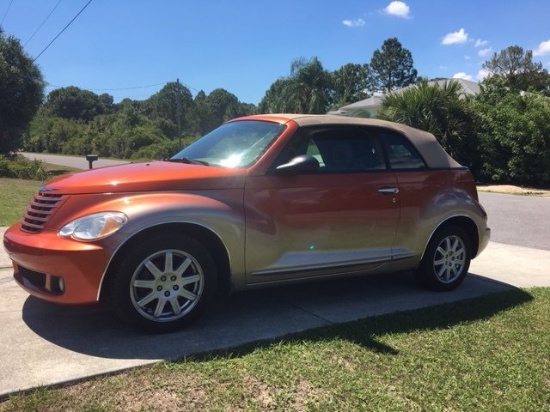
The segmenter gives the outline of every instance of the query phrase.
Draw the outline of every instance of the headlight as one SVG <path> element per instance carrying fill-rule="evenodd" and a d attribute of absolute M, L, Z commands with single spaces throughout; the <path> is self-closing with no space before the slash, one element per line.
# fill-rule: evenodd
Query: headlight
<path fill-rule="evenodd" d="M 121 228 L 128 220 L 127 216 L 121 212 L 102 212 L 78 218 L 68 223 L 59 230 L 58 235 L 62 237 L 70 237 L 77 240 L 86 241 L 98 240 L 112 234 Z"/>

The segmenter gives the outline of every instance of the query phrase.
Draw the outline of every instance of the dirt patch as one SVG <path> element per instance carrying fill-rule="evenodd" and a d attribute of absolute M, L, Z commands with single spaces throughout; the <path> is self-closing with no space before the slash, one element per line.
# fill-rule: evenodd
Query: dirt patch
<path fill-rule="evenodd" d="M 520 195 L 539 196 L 550 197 L 550 190 L 531 188 L 527 188 L 511 185 L 482 185 L 477 187 L 478 191 L 483 192 L 489 192 L 511 194 Z"/>

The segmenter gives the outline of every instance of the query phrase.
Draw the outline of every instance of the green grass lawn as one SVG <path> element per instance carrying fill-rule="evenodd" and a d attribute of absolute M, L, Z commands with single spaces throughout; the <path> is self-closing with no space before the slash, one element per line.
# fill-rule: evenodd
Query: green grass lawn
<path fill-rule="evenodd" d="M 267 411 L 550 411 L 550 287 L 525 290 L 514 290 L 455 303 L 370 318 L 345 324 L 338 324 L 288 336 L 275 341 L 255 343 L 223 353 L 208 354 L 176 362 L 163 362 L 151 367 L 138 368 L 115 375 L 98 377 L 56 389 L 40 389 L 11 397 L 0 404 L 1 411 Z"/>
<path fill-rule="evenodd" d="M 19 220 L 22 216 L 32 196 L 44 182 L 30 180 L 6 178 L 0 178 L 0 226 L 7 226 Z M 72 171 L 78 170 L 61 166 L 44 163 L 43 166 L 52 177 Z"/>
<path fill-rule="evenodd" d="M 34 193 L 35 193 L 42 183 L 37 181 L 25 180 L 20 179 L 0 178 L 0 193 L 3 193 L 0 197 L 0 226 L 7 226 L 19 220 L 22 216 L 29 201 Z"/>

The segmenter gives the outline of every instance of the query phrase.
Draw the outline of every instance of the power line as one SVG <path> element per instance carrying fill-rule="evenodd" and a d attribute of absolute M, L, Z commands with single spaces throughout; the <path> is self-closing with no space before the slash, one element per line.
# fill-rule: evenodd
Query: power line
<path fill-rule="evenodd" d="M 131 90 L 149 88 L 161 85 L 166 84 L 166 82 L 161 82 L 163 83 L 158 83 L 149 85 L 141 86 L 128 87 L 120 88 L 85 88 L 85 90 L 94 91 L 114 91 Z M 50 84 L 47 86 L 58 88 L 62 88 L 67 87 L 69 86 L 62 86 Z"/>
<path fill-rule="evenodd" d="M 75 16 L 54 38 L 34 59 L 33 62 L 37 60 L 51 45 L 77 18 L 88 6 L 92 1 L 93 0 L 89 0 L 86 4 Z"/>
<path fill-rule="evenodd" d="M 196 91 L 194 92 L 199 92 L 200 90 L 189 85 L 183 82 L 181 82 L 181 84 L 189 89 Z"/>
<path fill-rule="evenodd" d="M 81 87 L 86 90 L 95 92 L 102 91 L 119 91 L 132 90 L 149 88 L 167 84 L 169 81 L 158 83 L 148 85 L 140 86 L 125 87 L 117 88 L 87 88 Z M 189 89 L 199 92 L 200 90 L 186 84 L 182 82 L 179 83 L 181 84 Z M 55 88 L 64 88 L 70 86 L 65 86 L 50 84 L 48 84 L 48 87 Z"/>
<path fill-rule="evenodd" d="M 3 24 L 6 17 L 10 9 L 13 2 L 13 0 L 11 0 L 3 16 L 1 21 L 0 22 L 0 27 Z"/>
<path fill-rule="evenodd" d="M 55 6 L 50 12 L 39 26 L 31 36 L 26 42 L 24 45 L 24 47 L 29 43 L 42 27 L 60 4 L 62 0 L 59 0 Z"/>

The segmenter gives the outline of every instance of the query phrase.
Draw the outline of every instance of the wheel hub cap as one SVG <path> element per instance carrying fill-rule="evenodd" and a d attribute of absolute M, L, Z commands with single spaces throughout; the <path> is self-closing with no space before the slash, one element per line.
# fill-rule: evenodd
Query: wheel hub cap
<path fill-rule="evenodd" d="M 464 269 L 465 259 L 465 246 L 461 238 L 456 236 L 450 236 L 443 239 L 437 249 L 434 258 L 434 268 L 438 278 L 445 283 L 449 283 L 460 277 Z"/>
<path fill-rule="evenodd" d="M 199 302 L 204 286 L 204 275 L 199 264 L 192 256 L 177 250 L 165 250 L 151 255 L 140 264 L 132 276 L 130 295 L 133 304 L 142 317 L 161 322 L 173 321 L 186 315 Z"/>

